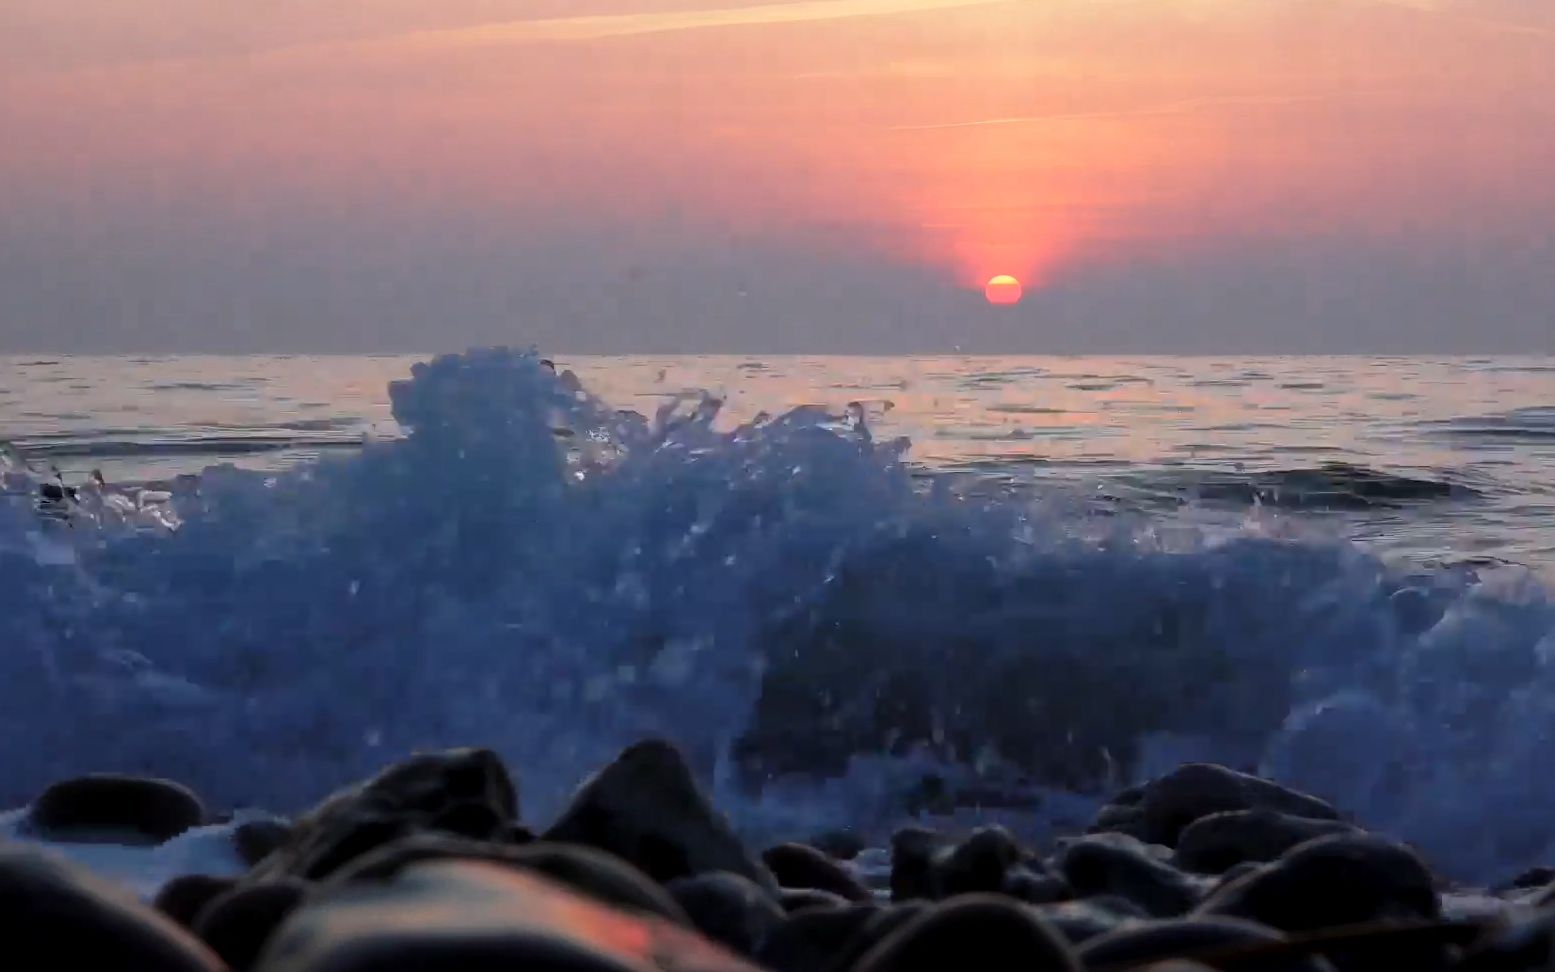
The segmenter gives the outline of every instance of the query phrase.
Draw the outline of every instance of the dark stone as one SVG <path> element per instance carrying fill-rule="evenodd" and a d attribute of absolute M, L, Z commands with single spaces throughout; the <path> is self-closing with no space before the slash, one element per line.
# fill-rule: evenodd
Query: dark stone
<path fill-rule="evenodd" d="M 848 869 L 815 848 L 803 844 L 787 843 L 767 849 L 762 855 L 762 859 L 781 887 L 787 889 L 811 889 L 827 891 L 852 901 L 867 901 L 870 897 L 869 892 Z"/>
<path fill-rule="evenodd" d="M 557 882 L 578 893 L 617 908 L 644 912 L 687 926 L 689 919 L 667 891 L 625 862 L 603 851 L 586 846 L 539 842 L 517 846 L 476 842 L 444 835 L 427 833 L 405 838 L 370 852 L 331 876 L 329 883 L 390 880 L 410 865 L 432 860 L 474 860 L 535 873 Z"/>
<path fill-rule="evenodd" d="M 387 768 L 375 778 L 337 793 L 294 823 L 285 841 L 253 869 L 256 877 L 292 876 L 316 881 L 376 848 L 409 835 L 449 825 L 467 828 L 473 822 L 504 827 L 518 815 L 518 792 L 499 758 L 487 749 L 460 749 L 417 755 Z"/>
<path fill-rule="evenodd" d="M 785 920 L 785 913 L 766 892 L 744 877 L 726 872 L 711 872 L 677 879 L 668 883 L 665 888 L 689 917 L 692 924 L 705 935 L 742 955 L 752 956 L 761 942 Z"/>
<path fill-rule="evenodd" d="M 1075 897 L 1074 889 L 1061 877 L 1037 873 L 1025 867 L 1020 867 L 1007 872 L 1000 892 L 1006 895 L 1031 904 L 1045 904 L 1069 900 Z"/>
<path fill-rule="evenodd" d="M 46 969 L 121 972 L 224 972 L 221 961 L 187 931 L 164 914 L 139 903 L 134 898 L 58 857 L 32 848 L 0 845 L 0 938 L 4 943 L 6 969 L 33 962 Z"/>
<path fill-rule="evenodd" d="M 876 905 L 857 904 L 838 909 L 808 909 L 788 916 L 783 923 L 769 934 L 756 951 L 755 957 L 762 966 L 775 972 L 837 972 L 850 968 L 853 959 L 868 947 L 871 923 L 881 911 Z"/>
<path fill-rule="evenodd" d="M 109 836 L 127 832 L 149 841 L 159 843 L 200 825 L 205 820 L 205 810 L 199 798 L 187 788 L 168 780 L 112 774 L 101 774 L 75 778 L 50 785 L 33 803 L 28 820 L 30 827 L 40 834 L 55 838 L 81 839 L 99 833 Z"/>
<path fill-rule="evenodd" d="M 876 945 L 854 965 L 855 972 L 944 972 L 948 969 L 973 968 L 983 972 L 1077 972 L 1082 967 L 1063 935 L 1030 909 L 1009 900 L 991 895 L 966 895 L 941 904 L 912 919 Z"/>
<path fill-rule="evenodd" d="M 1555 882 L 1555 869 L 1547 866 L 1539 866 L 1525 870 L 1517 875 L 1504 885 L 1496 889 L 1500 893 L 1539 889 L 1545 888 Z"/>
<path fill-rule="evenodd" d="M 545 840 L 594 846 L 622 858 L 660 882 L 700 873 L 726 871 L 746 877 L 776 897 L 779 885 L 761 862 L 752 858 L 725 819 L 714 810 L 702 794 L 679 752 L 667 742 L 654 740 L 633 745 L 583 785 L 559 819 L 544 833 Z"/>
<path fill-rule="evenodd" d="M 1198 914 L 1243 917 L 1283 931 L 1303 931 L 1389 919 L 1438 919 L 1441 911 L 1433 875 L 1416 853 L 1401 844 L 1368 834 L 1326 836 L 1297 846 L 1277 860 L 1216 889 L 1197 909 Z"/>
<path fill-rule="evenodd" d="M 890 888 L 892 900 L 899 902 L 918 899 L 933 899 L 938 895 L 934 871 L 936 860 L 954 846 L 948 839 L 928 829 L 917 827 L 909 827 L 898 831 L 891 839 L 891 871 Z"/>
<path fill-rule="evenodd" d="M 1543 972 L 1549 968 L 1551 956 L 1555 954 L 1555 912 L 1545 911 L 1531 918 L 1509 924 L 1467 950 L 1452 967 L 1453 972 Z"/>
<path fill-rule="evenodd" d="M 954 848 L 936 858 L 932 868 L 933 898 L 942 899 L 962 894 L 1002 892 L 1009 871 L 1020 865 L 1025 855 L 1012 836 L 1002 827 L 992 826 L 978 829 Z"/>
<path fill-rule="evenodd" d="M 275 931 L 258 964 L 266 972 L 424 972 L 447 969 L 462 972 L 706 972 L 756 972 L 755 967 L 685 927 L 644 913 L 620 911 L 578 895 L 538 875 L 471 860 L 423 861 L 403 869 L 386 882 L 350 882 L 321 887 Z"/>
<path fill-rule="evenodd" d="M 1214 966 L 1216 961 L 1208 955 L 1217 950 L 1284 942 L 1286 937 L 1273 930 L 1251 922 L 1226 918 L 1190 919 L 1141 923 L 1118 929 L 1091 939 L 1079 948 L 1079 955 L 1088 968 L 1148 966 L 1152 963 L 1203 956 L 1205 963 Z M 1319 958 L 1297 957 L 1256 964 L 1257 972 L 1330 972 L 1328 964 Z"/>
<path fill-rule="evenodd" d="M 816 835 L 808 841 L 809 845 L 836 860 L 849 861 L 856 859 L 866 847 L 865 840 L 852 830 L 833 830 Z"/>
<path fill-rule="evenodd" d="M 1176 846 L 1181 832 L 1196 820 L 1219 812 L 1266 809 L 1297 817 L 1325 820 L 1339 820 L 1338 812 L 1327 802 L 1267 780 L 1214 764 L 1187 764 L 1117 799 L 1098 814 L 1096 828 L 1126 832 L 1149 843 Z"/>
<path fill-rule="evenodd" d="M 199 915 L 194 925 L 194 931 L 235 972 L 247 972 L 254 967 L 265 944 L 280 925 L 302 902 L 311 888 L 307 883 L 293 878 L 283 878 L 278 880 L 248 885 L 232 890 L 212 901 Z"/>
<path fill-rule="evenodd" d="M 289 838 L 291 831 L 290 823 L 279 818 L 268 818 L 245 821 L 233 830 L 233 844 L 240 858 L 248 867 L 253 867 L 277 849 Z"/>
<path fill-rule="evenodd" d="M 1184 914 L 1198 902 L 1199 895 L 1192 879 L 1151 854 L 1139 841 L 1124 834 L 1106 833 L 1076 838 L 1062 846 L 1057 858 L 1057 867 L 1079 898 L 1115 893 L 1133 902 L 1155 917 L 1169 917 Z"/>
<path fill-rule="evenodd" d="M 1219 873 L 1244 862 L 1265 862 L 1273 860 L 1297 844 L 1331 834 L 1357 832 L 1355 827 L 1339 821 L 1297 817 L 1266 809 L 1214 813 L 1196 820 L 1182 830 L 1177 843 L 1175 861 L 1179 868 L 1204 873 Z"/>
<path fill-rule="evenodd" d="M 1084 901 L 1071 901 L 1036 906 L 1032 910 L 1059 931 L 1071 945 L 1076 945 L 1124 926 L 1143 916 L 1117 910 L 1104 898 L 1095 898 Z M 1123 902 L 1132 908 L 1131 903 Z"/>
<path fill-rule="evenodd" d="M 196 917 L 206 905 L 235 886 L 237 881 L 231 878 L 195 874 L 176 877 L 163 886 L 155 897 L 153 907 L 187 929 L 192 927 Z"/>
<path fill-rule="evenodd" d="M 501 842 L 517 846 L 535 842 L 539 839 L 537 834 L 530 828 L 521 824 L 509 824 Z"/>
<path fill-rule="evenodd" d="M 784 889 L 780 892 L 779 901 L 785 913 L 792 913 L 809 908 L 826 908 L 831 909 L 844 908 L 853 902 L 834 893 L 815 889 Z"/>

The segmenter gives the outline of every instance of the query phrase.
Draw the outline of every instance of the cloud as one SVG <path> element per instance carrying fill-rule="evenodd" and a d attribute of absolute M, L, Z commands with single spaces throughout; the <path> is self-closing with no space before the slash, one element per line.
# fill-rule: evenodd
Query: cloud
<path fill-rule="evenodd" d="M 929 12 L 939 10 L 1007 4 L 1012 0 L 798 0 L 794 2 L 745 6 L 622 14 L 591 15 L 503 22 L 467 28 L 425 31 L 395 37 L 394 42 L 431 46 L 473 46 L 508 43 L 577 41 L 715 28 L 804 23 Z"/>

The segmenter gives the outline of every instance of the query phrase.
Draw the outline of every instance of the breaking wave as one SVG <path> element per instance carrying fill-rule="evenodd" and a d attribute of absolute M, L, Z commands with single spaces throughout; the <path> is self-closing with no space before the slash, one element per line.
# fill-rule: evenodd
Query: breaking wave
<path fill-rule="evenodd" d="M 1548 753 L 1555 731 L 1555 604 L 1531 576 L 1513 571 L 1399 571 L 1349 543 L 1296 536 L 1277 518 L 1257 515 L 1236 531 L 1196 525 L 1192 515 L 1089 517 L 1060 502 L 972 498 L 907 469 L 904 442 L 875 442 L 861 416 L 802 409 L 719 431 L 713 399 L 680 400 L 651 418 L 615 409 L 531 354 L 492 350 L 437 358 L 390 388 L 403 437 L 276 474 L 215 467 L 163 490 L 52 487 L 16 457 L 0 457 L 0 798 L 19 803 L 60 775 L 95 770 L 149 771 L 188 781 L 217 803 L 291 809 L 416 747 L 475 743 L 499 748 L 520 771 L 531 817 L 550 812 L 582 773 L 643 733 L 673 737 L 751 826 L 884 825 L 930 790 L 940 808 L 1004 803 L 1038 818 L 1057 812 L 1055 793 L 1092 794 L 1187 756 L 1250 765 L 1333 799 L 1365 822 L 1404 835 L 1458 875 L 1487 875 L 1555 852 Z"/>

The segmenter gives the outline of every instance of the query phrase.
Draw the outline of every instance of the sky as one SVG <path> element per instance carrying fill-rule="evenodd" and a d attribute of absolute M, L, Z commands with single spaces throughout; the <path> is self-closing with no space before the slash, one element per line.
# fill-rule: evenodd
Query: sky
<path fill-rule="evenodd" d="M 0 0 L 0 352 L 434 352 L 496 342 L 564 352 L 1555 353 L 1555 8 L 1549 0 L 416 0 Z M 1015 308 L 989 307 L 980 289 L 996 273 L 1020 277 L 1027 297 Z"/>

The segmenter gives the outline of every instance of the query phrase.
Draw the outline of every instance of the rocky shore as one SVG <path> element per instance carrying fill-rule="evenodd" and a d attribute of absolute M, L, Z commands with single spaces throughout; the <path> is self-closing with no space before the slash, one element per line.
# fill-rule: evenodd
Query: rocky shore
<path fill-rule="evenodd" d="M 64 781 L 39 795 L 0 848 L 0 935 L 6 943 L 5 969 L 110 972 L 845 972 L 1109 972 L 1446 970 L 1501 972 L 1555 968 L 1555 871 L 1536 867 L 1503 889 L 1457 887 L 1406 845 L 1360 828 L 1324 800 L 1219 766 L 1193 763 L 1113 798 L 1087 831 L 1031 848 L 996 826 L 956 834 L 909 826 L 875 849 L 843 830 L 764 849 L 748 847 L 709 802 L 673 746 L 650 740 L 629 748 L 582 785 L 565 811 L 542 832 L 525 825 L 517 779 L 493 752 L 475 749 L 419 754 L 329 798 L 299 819 L 222 820 L 186 788 L 165 780 L 99 775 Z M 155 846 L 200 828 L 220 833 L 246 873 L 178 875 L 149 902 L 50 849 L 48 843 Z"/>

